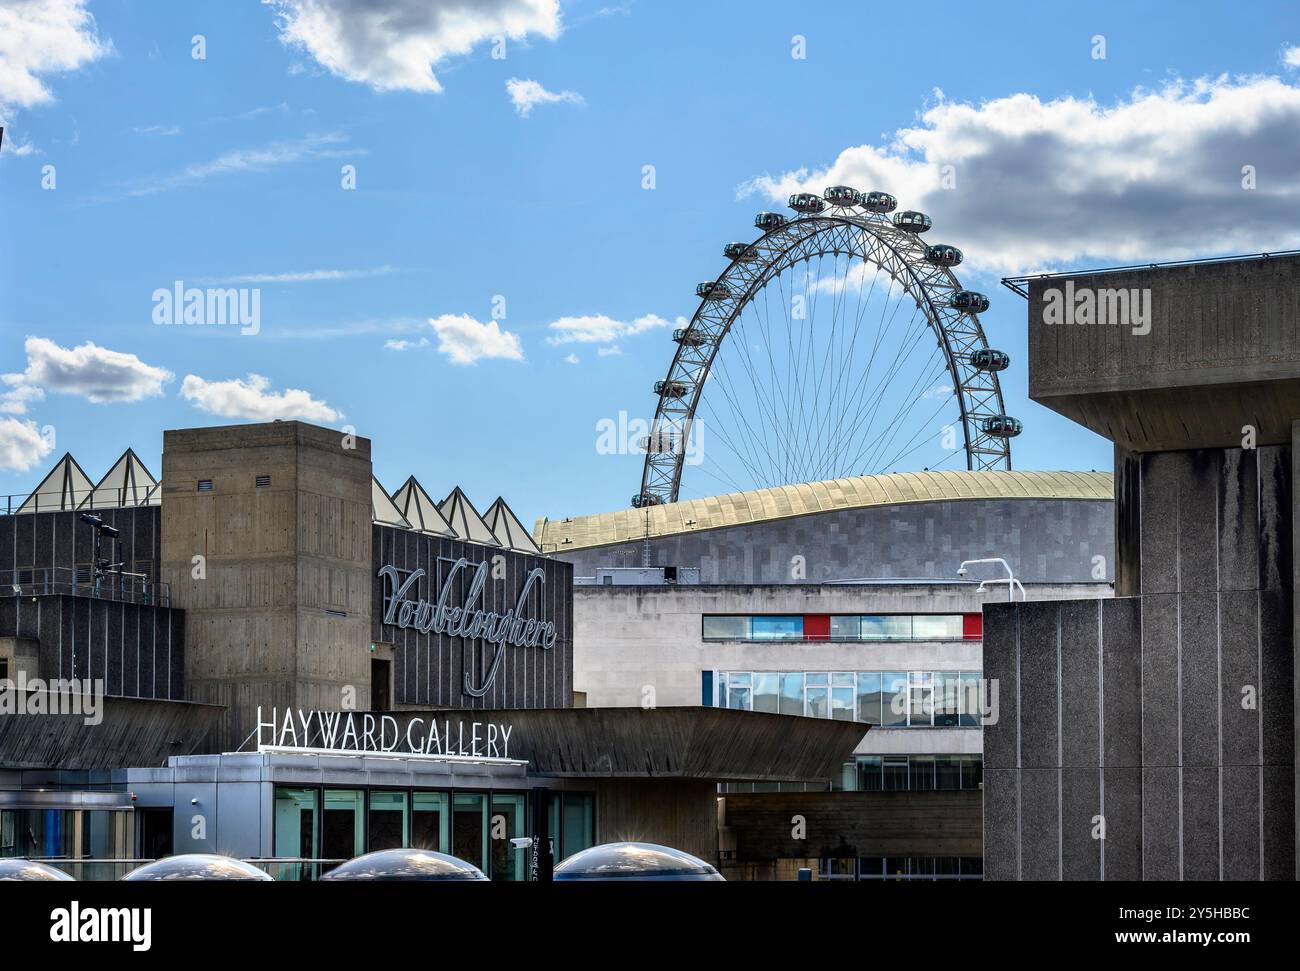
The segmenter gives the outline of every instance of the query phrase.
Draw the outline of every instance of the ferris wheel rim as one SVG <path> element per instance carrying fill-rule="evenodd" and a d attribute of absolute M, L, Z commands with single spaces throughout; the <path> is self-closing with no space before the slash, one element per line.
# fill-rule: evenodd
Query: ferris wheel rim
<path fill-rule="evenodd" d="M 968 469 L 1011 468 L 1010 441 L 1005 437 L 995 437 L 977 427 L 978 421 L 1005 415 L 1003 397 L 997 370 L 978 370 L 968 359 L 974 350 L 990 350 L 978 313 L 935 304 L 935 291 L 964 292 L 952 266 L 935 264 L 923 259 L 927 248 L 916 233 L 905 231 L 882 213 L 863 213 L 832 203 L 823 211 L 799 215 L 765 231 L 734 258 L 708 286 L 720 286 L 724 295 L 717 299 L 703 295 L 684 333 L 696 332 L 710 307 L 720 303 L 729 306 L 704 358 L 693 361 L 693 371 L 681 369 L 690 344 L 678 342 L 660 391 L 648 443 L 675 436 L 682 446 L 669 454 L 647 447 L 640 488 L 633 505 L 657 505 L 679 499 L 685 450 L 709 374 L 736 321 L 759 293 L 788 270 L 813 257 L 843 255 L 875 267 L 877 274 L 885 272 L 914 300 L 941 347 L 960 416 Z M 793 259 L 790 255 L 800 248 L 849 231 L 860 248 L 821 245 Z M 760 267 L 736 295 L 728 287 L 734 276 L 745 277 L 745 268 L 756 262 Z M 969 328 L 964 340 L 955 342 L 958 322 L 967 321 Z M 874 253 L 885 250 L 896 263 L 892 268 Z M 675 385 L 689 383 L 689 394 L 673 395 Z M 989 387 L 976 387 L 974 377 L 982 377 Z M 689 376 L 687 382 L 675 382 L 679 372 Z M 997 405 L 992 412 L 985 405 L 992 400 Z M 875 245 L 862 243 L 864 233 Z"/>

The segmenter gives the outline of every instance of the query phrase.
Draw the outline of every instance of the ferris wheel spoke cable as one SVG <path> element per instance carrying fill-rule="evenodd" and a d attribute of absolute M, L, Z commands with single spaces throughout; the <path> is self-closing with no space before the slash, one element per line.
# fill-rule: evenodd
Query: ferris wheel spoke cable
<path fill-rule="evenodd" d="M 861 324 L 865 317 L 867 307 L 873 294 L 881 272 L 872 274 L 872 284 L 865 301 L 862 300 L 862 291 L 865 281 L 867 264 L 862 262 L 863 271 L 860 275 L 859 288 L 859 303 L 854 326 L 854 335 L 847 354 L 843 356 L 837 383 L 837 395 L 843 388 L 844 382 L 849 380 L 850 366 L 855 359 L 854 355 Z M 852 406 L 852 399 L 846 396 L 844 407 L 837 419 L 835 430 L 831 439 L 836 458 L 842 458 L 843 449 L 841 439 L 844 418 Z M 828 470 L 838 475 L 846 471 L 842 465 Z"/>
<path fill-rule="evenodd" d="M 886 325 L 878 328 L 876 341 L 866 368 L 858 381 L 850 406 L 854 411 L 852 419 L 845 428 L 842 438 L 847 449 L 873 407 L 878 407 L 879 397 L 868 393 L 870 375 L 885 334 L 891 330 L 903 305 L 902 301 L 893 303 L 894 308 Z M 904 342 L 911 328 L 915 323 L 920 310 L 918 305 L 904 327 Z M 881 312 L 882 320 L 889 305 L 887 302 Z M 894 281 L 891 276 L 890 296 L 892 297 L 892 285 Z M 923 326 L 928 326 L 928 322 L 923 321 Z M 895 360 L 896 366 L 898 355 L 896 351 Z M 852 468 L 851 464 L 845 467 Z"/>
<path fill-rule="evenodd" d="M 948 407 L 950 402 L 941 402 L 940 406 L 902 447 L 907 450 L 897 453 L 886 462 L 882 463 L 879 467 L 880 472 L 886 471 L 920 448 L 928 444 L 934 439 L 943 435 L 945 429 L 941 428 L 936 432 L 932 432 L 915 445 L 912 444 L 931 422 Z M 940 463 L 936 463 L 929 468 L 934 468 Z M 956 449 L 951 450 L 954 454 Z"/>
<path fill-rule="evenodd" d="M 908 355 L 919 343 L 920 339 L 930 332 L 927 320 L 917 330 L 917 334 L 910 345 L 906 344 L 900 345 L 899 351 L 895 354 L 895 358 L 888 370 L 884 383 L 872 401 L 870 410 L 862 423 L 869 427 L 874 426 L 881 406 L 885 400 L 885 393 L 901 370 L 899 366 L 899 362 L 906 348 Z M 878 436 L 865 444 L 853 458 L 852 465 L 858 467 L 863 455 L 872 444 L 879 440 Z"/>
<path fill-rule="evenodd" d="M 854 351 L 863 316 L 862 291 L 865 281 L 865 273 L 860 273 L 857 297 L 858 309 L 854 315 L 853 338 L 845 352 L 843 335 L 845 328 L 841 328 L 841 340 L 837 355 L 837 367 L 831 383 L 831 399 L 840 404 L 834 415 L 835 421 L 831 424 L 831 410 L 828 409 L 826 425 L 819 427 L 819 435 L 826 439 L 825 461 L 817 473 L 819 479 L 835 477 L 838 470 L 836 461 L 840 456 L 837 447 L 839 430 L 848 406 L 847 398 L 841 396 L 843 376 L 853 359 Z M 846 262 L 845 281 L 854 265 L 851 258 Z"/>
<path fill-rule="evenodd" d="M 738 344 L 743 365 L 749 378 L 755 402 L 759 412 L 757 419 L 759 424 L 763 429 L 763 447 L 769 459 L 782 449 L 774 448 L 767 436 L 767 425 L 770 423 L 774 430 L 780 427 L 776 416 L 774 395 L 767 395 L 773 399 L 767 402 L 769 409 L 767 414 L 762 413 L 766 397 L 760 393 L 763 384 L 758 377 L 758 369 L 754 364 L 750 350 L 748 337 L 745 331 L 745 320 L 743 315 L 738 315 L 732 328 L 738 330 Z M 780 438 L 778 433 L 776 443 L 780 446 Z"/>
<path fill-rule="evenodd" d="M 887 469 L 893 460 L 881 462 L 880 457 L 891 447 L 895 439 L 904 429 L 913 409 L 926 397 L 923 390 L 919 396 L 911 397 L 907 406 L 896 413 L 884 427 L 888 434 L 863 462 L 862 467 L 868 469 L 880 467 Z M 941 361 L 939 366 L 933 370 L 926 384 L 930 384 L 939 379 L 946 370 L 946 365 Z M 931 416 L 926 423 L 922 423 L 907 444 L 911 443 L 917 435 L 923 433 L 935 416 Z M 951 402 L 941 400 L 939 409 L 934 414 L 939 415 Z M 908 393 L 915 396 L 915 388 Z"/>
<path fill-rule="evenodd" d="M 882 441 L 887 442 L 892 440 L 892 435 L 896 435 L 904 420 L 920 399 L 915 393 L 922 383 L 931 383 L 943 367 L 943 362 L 938 368 L 928 371 L 936 354 L 933 351 L 930 358 L 922 368 L 912 386 L 904 397 L 909 404 L 895 412 L 888 422 L 883 423 L 881 430 L 875 437 L 866 442 L 854 459 L 854 466 L 870 467 Z M 870 423 L 873 427 L 876 423 L 877 414 L 873 414 Z M 893 373 L 898 373 L 897 368 Z"/>
<path fill-rule="evenodd" d="M 727 402 L 733 415 L 737 420 L 736 432 L 739 436 L 739 426 L 743 424 L 750 434 L 742 438 L 750 452 L 750 457 L 753 461 L 752 467 L 735 447 L 729 445 L 746 466 L 752 476 L 757 479 L 762 478 L 756 472 L 764 463 L 752 449 L 757 441 L 757 436 L 743 413 L 743 409 L 739 408 L 731 391 L 731 382 L 725 360 L 717 362 L 717 369 L 710 372 L 711 376 L 716 375 L 719 379 L 718 386 Z M 710 413 L 718 418 L 721 414 L 710 406 Z M 719 422 L 720 429 L 726 424 Z"/>

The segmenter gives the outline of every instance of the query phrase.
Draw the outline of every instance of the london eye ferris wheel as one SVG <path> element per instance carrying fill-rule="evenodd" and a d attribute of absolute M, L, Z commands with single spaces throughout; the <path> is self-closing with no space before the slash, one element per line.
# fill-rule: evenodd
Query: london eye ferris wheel
<path fill-rule="evenodd" d="M 795 216 L 765 211 L 756 216 L 757 240 L 726 244 L 723 273 L 695 288 L 700 302 L 688 326 L 672 333 L 676 348 L 664 378 L 653 385 L 658 400 L 649 435 L 639 441 L 645 456 L 640 487 L 631 504 L 642 508 L 699 495 L 916 468 L 1010 469 L 1011 439 L 1022 431 L 1019 420 L 1006 415 L 998 375 L 1011 363 L 1008 354 L 989 347 L 978 316 L 990 307 L 987 296 L 963 288 L 953 271 L 964 259 L 956 246 L 924 243 L 931 219 L 918 211 L 894 212 L 898 201 L 889 193 L 833 185 L 820 195 L 799 192 L 788 199 Z"/>

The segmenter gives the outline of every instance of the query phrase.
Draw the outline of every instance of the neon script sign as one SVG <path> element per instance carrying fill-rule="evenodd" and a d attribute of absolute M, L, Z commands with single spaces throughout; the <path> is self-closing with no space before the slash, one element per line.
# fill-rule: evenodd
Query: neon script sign
<path fill-rule="evenodd" d="M 553 649 L 558 636 L 555 623 L 527 615 L 529 595 L 545 583 L 545 572 L 537 567 L 529 572 L 516 598 L 514 606 L 502 614 L 483 609 L 480 604 L 489 576 L 489 562 L 470 563 L 463 557 L 454 561 L 432 601 L 419 597 L 418 583 L 427 573 L 422 567 L 404 575 L 392 564 L 381 567 L 377 574 L 385 583 L 383 625 L 414 630 L 421 634 L 438 634 L 470 641 L 481 641 L 494 649 L 480 683 L 475 685 L 470 669 L 464 672 L 464 692 L 475 697 L 482 697 L 493 683 L 507 647 Z M 461 604 L 452 604 L 452 593 L 468 577 L 470 581 Z"/>

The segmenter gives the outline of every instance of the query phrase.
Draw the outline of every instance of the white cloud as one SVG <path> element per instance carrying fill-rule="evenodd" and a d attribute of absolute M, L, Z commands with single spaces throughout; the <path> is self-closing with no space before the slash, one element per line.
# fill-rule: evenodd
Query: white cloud
<path fill-rule="evenodd" d="M 50 102 L 55 98 L 40 75 L 73 71 L 112 51 L 111 43 L 100 39 L 97 35 L 94 18 L 85 8 L 85 0 L 8 0 L 0 6 L 0 118 L 11 108 L 28 108 Z"/>
<path fill-rule="evenodd" d="M 623 353 L 618 345 L 615 345 L 607 347 L 602 347 L 598 348 L 597 353 L 599 357 L 619 356 Z"/>
<path fill-rule="evenodd" d="M 428 320 L 439 338 L 438 351 L 446 355 L 453 364 L 470 365 L 483 358 L 497 358 L 513 360 L 523 360 L 522 346 L 517 335 L 500 329 L 497 321 L 480 322 L 467 314 L 455 315 L 447 314 Z"/>
<path fill-rule="evenodd" d="M 272 274 L 252 274 L 200 280 L 201 283 L 238 284 L 288 283 L 331 281 L 360 279 L 386 275 L 397 272 L 397 268 L 389 265 L 370 269 L 322 269 L 318 270 Z"/>
<path fill-rule="evenodd" d="M 183 380 L 179 395 L 205 412 L 223 417 L 242 418 L 258 421 L 268 421 L 276 419 L 318 422 L 333 422 L 343 417 L 342 413 L 313 397 L 305 390 L 291 388 L 280 392 L 270 390 L 269 378 L 256 374 L 249 374 L 246 380 L 209 381 L 189 373 Z"/>
<path fill-rule="evenodd" d="M 282 42 L 307 51 L 322 67 L 347 80 L 363 83 L 378 91 L 440 92 L 443 88 L 433 69 L 448 58 L 469 53 L 476 45 L 500 36 L 519 41 L 534 33 L 553 40 L 562 32 L 559 0 L 267 0 L 275 9 Z"/>
<path fill-rule="evenodd" d="M 397 351 L 404 351 L 412 349 L 424 348 L 430 346 L 430 341 L 426 338 L 422 337 L 418 340 L 396 339 L 387 340 L 384 345 L 385 349 Z"/>
<path fill-rule="evenodd" d="M 33 143 L 29 141 L 17 142 L 11 134 L 6 134 L 0 146 L 0 155 L 10 155 L 21 157 L 42 154 L 41 150 Z"/>
<path fill-rule="evenodd" d="M 1030 94 L 1017 94 L 976 105 L 947 102 L 927 107 L 915 126 L 898 130 L 890 140 L 847 148 L 827 167 L 760 177 L 740 187 L 739 196 L 756 193 L 778 201 L 797 191 L 820 191 L 833 183 L 888 191 L 899 197 L 900 207 L 928 211 L 936 225 L 926 239 L 959 245 L 974 267 L 1012 272 L 1080 260 L 1140 261 L 1283 249 L 1300 243 L 1300 88 L 1274 76 L 1174 81 L 1157 90 L 1139 89 L 1112 105 L 1072 97 L 1045 102 Z M 941 166 L 954 165 L 956 189 L 941 189 Z M 1243 189 L 1244 166 L 1254 166 L 1258 188 Z"/>
<path fill-rule="evenodd" d="M 132 184 L 100 201 L 110 201 L 117 198 L 142 197 L 201 184 L 214 177 L 236 174 L 261 172 L 302 161 L 360 156 L 364 151 L 339 147 L 348 139 L 340 133 L 328 133 L 321 135 L 313 135 L 294 141 L 280 141 L 256 148 L 232 150 L 206 162 L 196 163 L 178 171 L 155 179 Z"/>
<path fill-rule="evenodd" d="M 46 457 L 52 449 L 52 444 L 41 433 L 35 421 L 4 418 L 0 420 L 0 470 L 25 471 Z"/>
<path fill-rule="evenodd" d="M 554 346 L 569 343 L 593 343 L 610 344 L 619 339 L 652 330 L 672 326 L 672 322 L 653 314 L 645 315 L 628 322 L 616 320 L 605 315 L 564 316 L 549 324 L 547 328 L 553 332 L 546 340 Z M 677 326 L 686 327 L 686 318 L 678 317 Z"/>
<path fill-rule="evenodd" d="M 518 115 L 527 118 L 538 104 L 563 103 L 582 105 L 586 102 L 581 95 L 572 91 L 550 92 L 538 82 L 530 79 L 525 80 L 513 78 L 506 81 L 507 92 Z"/>
<path fill-rule="evenodd" d="M 28 364 L 23 372 L 0 375 L 8 390 L 0 394 L 0 411 L 12 414 L 25 414 L 27 402 L 42 400 L 46 392 L 80 395 L 93 403 L 131 402 L 162 394 L 162 386 L 174 378 L 167 369 L 146 364 L 133 354 L 113 351 L 88 342 L 73 348 L 65 348 L 48 339 L 29 336 L 24 344 Z"/>
<path fill-rule="evenodd" d="M 580 363 L 580 358 L 575 353 L 570 353 L 563 359 L 567 364 L 576 365 Z"/>
<path fill-rule="evenodd" d="M 1283 62 L 1289 69 L 1300 69 L 1300 46 L 1293 46 L 1284 50 L 1283 55 Z"/>
<path fill-rule="evenodd" d="M 131 129 L 133 133 L 141 135 L 154 135 L 166 137 L 175 136 L 181 134 L 182 130 L 179 126 L 171 125 L 154 125 L 143 127 L 134 127 Z"/>

